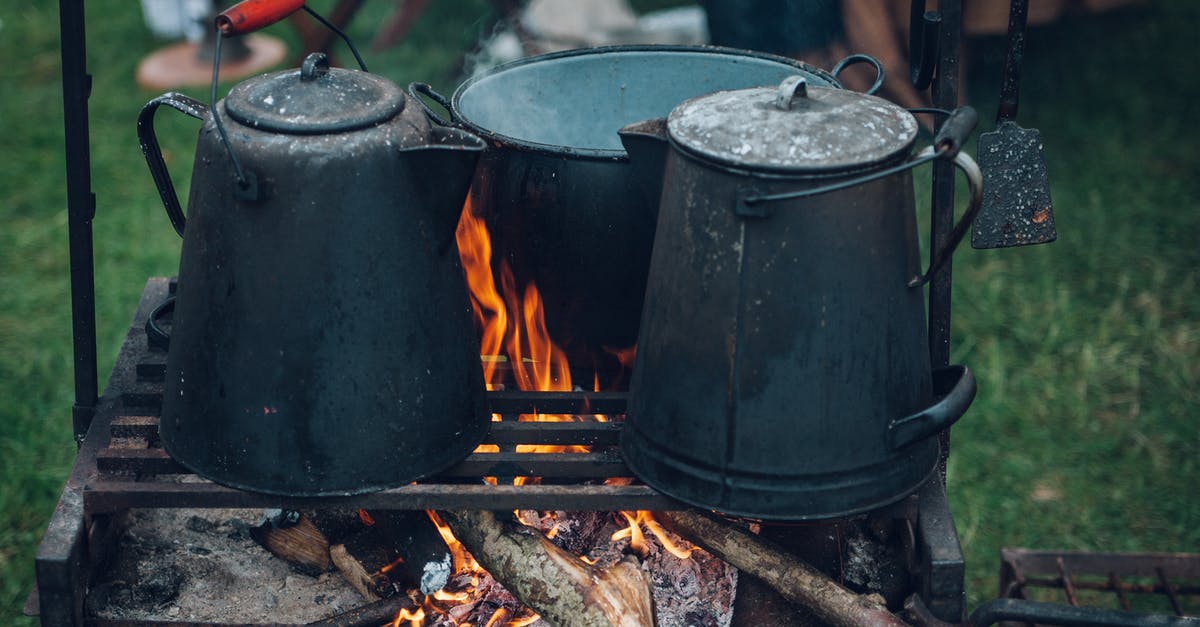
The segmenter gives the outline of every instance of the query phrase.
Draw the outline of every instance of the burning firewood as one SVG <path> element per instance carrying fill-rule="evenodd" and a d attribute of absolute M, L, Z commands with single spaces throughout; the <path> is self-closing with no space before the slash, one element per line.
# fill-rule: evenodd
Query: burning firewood
<path fill-rule="evenodd" d="M 606 569 L 595 568 L 555 545 L 540 534 L 516 524 L 501 522 L 491 511 L 456 511 L 442 513 L 443 520 L 482 566 L 523 602 L 552 624 L 634 627 L 651 626 L 654 622 L 649 582 L 635 560 L 629 557 Z"/>
<path fill-rule="evenodd" d="M 889 612 L 884 604 L 874 595 L 855 595 L 804 562 L 748 532 L 693 511 L 679 511 L 661 513 L 663 524 L 749 575 L 758 578 L 788 600 L 810 609 L 820 619 L 831 625 L 852 627 L 862 625 L 901 626 L 908 624 Z"/>

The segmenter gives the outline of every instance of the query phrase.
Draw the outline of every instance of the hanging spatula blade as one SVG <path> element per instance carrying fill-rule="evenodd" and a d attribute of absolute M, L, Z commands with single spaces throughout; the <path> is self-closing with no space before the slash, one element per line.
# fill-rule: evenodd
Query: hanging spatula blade
<path fill-rule="evenodd" d="M 978 162 L 983 174 L 984 200 L 972 228 L 972 248 L 983 249 L 1021 246 L 1052 242 L 1057 238 L 1042 138 L 1038 129 L 1022 129 L 1015 121 L 1019 94 L 1020 70 L 1024 47 L 1024 32 L 1028 6 L 1026 0 L 1011 0 L 1007 55 L 1001 89 L 1000 105 L 996 130 L 979 136 Z"/>

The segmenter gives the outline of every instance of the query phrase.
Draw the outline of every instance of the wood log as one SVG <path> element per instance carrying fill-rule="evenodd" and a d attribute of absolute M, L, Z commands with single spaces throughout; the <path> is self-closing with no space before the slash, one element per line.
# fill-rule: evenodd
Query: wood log
<path fill-rule="evenodd" d="M 810 609 L 820 619 L 831 625 L 853 627 L 861 625 L 902 626 L 908 624 L 889 612 L 876 595 L 855 595 L 804 562 L 746 531 L 694 511 L 661 512 L 657 515 L 665 526 L 739 569 L 743 575 L 750 575 L 761 580 L 788 600 Z"/>
<path fill-rule="evenodd" d="M 355 609 L 325 618 L 308 625 L 320 627 L 372 627 L 391 623 L 401 609 L 414 609 L 418 607 L 413 600 L 405 596 L 398 595 L 393 597 L 376 601 Z"/>
<path fill-rule="evenodd" d="M 441 516 L 460 542 L 488 572 L 518 598 L 551 624 L 587 627 L 591 626 L 646 627 L 655 625 L 649 581 L 633 557 L 628 557 L 606 569 L 595 568 L 556 546 L 540 534 L 516 524 L 501 522 L 492 511 L 464 511 L 441 512 Z"/>
<path fill-rule="evenodd" d="M 258 543 L 274 555 L 305 571 L 318 574 L 332 568 L 329 553 L 330 545 L 326 537 L 306 516 L 294 511 L 281 511 L 269 517 L 260 525 L 250 529 L 250 535 Z"/>
<path fill-rule="evenodd" d="M 344 544 L 330 546 L 329 553 L 332 562 L 350 585 L 366 600 L 370 602 L 378 601 L 385 597 L 391 589 L 387 576 L 377 571 L 369 572 L 360 561 L 353 556 Z"/>

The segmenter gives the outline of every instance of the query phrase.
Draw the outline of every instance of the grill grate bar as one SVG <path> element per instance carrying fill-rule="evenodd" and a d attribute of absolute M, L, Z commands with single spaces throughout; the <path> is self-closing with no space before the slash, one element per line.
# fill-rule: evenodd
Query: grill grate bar
<path fill-rule="evenodd" d="M 1000 590 L 1005 598 L 1026 598 L 1027 590 L 1033 588 L 1062 590 L 1068 603 L 1074 606 L 1081 606 L 1080 591 L 1113 592 L 1120 609 L 1133 612 L 1132 594 L 1160 597 L 1164 613 L 1168 604 L 1174 614 L 1187 617 L 1189 609 L 1195 610 L 1195 603 L 1200 596 L 1200 554 L 1176 553 L 1125 553 L 1032 551 L 1018 548 L 1004 548 L 1001 552 L 1002 561 Z"/>
<path fill-rule="evenodd" d="M 1175 587 L 1165 574 L 1165 570 L 1161 567 L 1156 567 L 1155 570 L 1159 580 L 1161 583 L 1175 613 L 1181 616 L 1185 614 L 1181 604 Z"/>

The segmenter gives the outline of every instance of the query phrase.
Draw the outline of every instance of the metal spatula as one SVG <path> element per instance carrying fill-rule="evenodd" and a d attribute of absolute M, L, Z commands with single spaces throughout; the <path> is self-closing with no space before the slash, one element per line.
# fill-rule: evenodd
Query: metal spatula
<path fill-rule="evenodd" d="M 1002 82 L 996 130 L 979 136 L 978 162 L 983 172 L 984 201 L 972 227 L 972 247 L 982 249 L 1022 246 L 1051 242 L 1057 238 L 1042 139 L 1039 130 L 1021 128 L 1016 122 L 1028 0 L 1011 0 L 1008 30 L 1008 47 Z"/>

